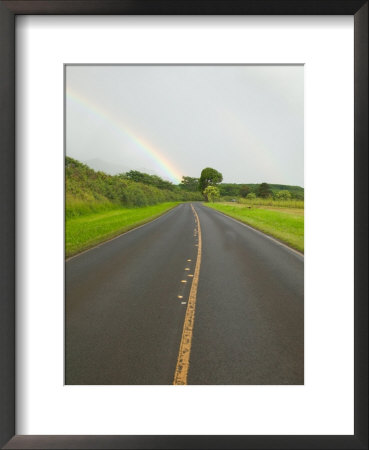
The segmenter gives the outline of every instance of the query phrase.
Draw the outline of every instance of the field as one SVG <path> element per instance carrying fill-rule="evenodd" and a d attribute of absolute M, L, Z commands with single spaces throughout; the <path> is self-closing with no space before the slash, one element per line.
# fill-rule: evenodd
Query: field
<path fill-rule="evenodd" d="M 95 213 L 89 213 L 75 217 L 66 217 L 65 243 L 66 257 L 69 257 L 73 255 L 138 226 L 150 221 L 176 206 L 180 202 L 168 202 L 155 205 L 137 208 L 116 208 L 109 210 L 103 210 L 109 206 L 102 204 L 102 209 Z"/>
<path fill-rule="evenodd" d="M 258 197 L 254 199 L 243 198 L 239 198 L 237 201 L 242 204 L 246 205 L 257 206 L 266 206 L 287 208 L 291 208 L 304 209 L 304 200 L 293 199 L 289 200 L 281 200 L 270 198 L 260 198 Z"/>
<path fill-rule="evenodd" d="M 279 207 L 277 205 L 269 206 L 254 206 L 241 204 L 219 203 L 205 203 L 205 205 L 241 221 L 272 236 L 294 248 L 302 252 L 304 251 L 304 209 L 288 206 L 288 202 L 283 202 L 283 206 Z"/>

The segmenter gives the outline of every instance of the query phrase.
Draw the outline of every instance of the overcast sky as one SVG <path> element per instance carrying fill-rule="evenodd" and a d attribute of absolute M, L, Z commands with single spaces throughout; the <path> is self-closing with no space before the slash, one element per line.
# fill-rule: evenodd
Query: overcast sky
<path fill-rule="evenodd" d="M 133 169 L 155 174 L 175 182 L 183 175 L 198 177 L 204 167 L 213 167 L 223 174 L 224 182 L 247 183 L 268 182 L 304 186 L 303 116 L 304 106 L 303 66 L 68 66 L 66 73 L 66 154 L 87 163 L 97 169 L 117 173 Z"/>

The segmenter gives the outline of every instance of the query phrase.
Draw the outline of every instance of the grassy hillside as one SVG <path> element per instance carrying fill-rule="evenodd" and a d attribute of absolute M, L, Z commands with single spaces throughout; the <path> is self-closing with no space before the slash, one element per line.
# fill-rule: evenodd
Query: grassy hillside
<path fill-rule="evenodd" d="M 71 256 L 120 234 L 154 219 L 177 205 L 180 201 L 203 200 L 202 195 L 198 192 L 187 192 L 179 187 L 158 177 L 133 171 L 118 175 L 109 175 L 101 171 L 97 172 L 77 160 L 66 156 L 65 167 L 65 180 L 66 198 L 65 213 L 66 221 L 65 230 L 66 258 Z"/>
<path fill-rule="evenodd" d="M 202 200 L 203 198 L 199 192 L 188 192 L 181 189 L 177 186 L 163 180 L 159 177 L 143 174 L 142 181 L 136 181 L 132 175 L 138 173 L 132 171 L 127 174 L 115 175 L 109 175 L 103 172 L 97 172 L 77 160 L 66 156 L 65 169 L 66 191 L 66 218 L 78 217 L 88 214 L 105 212 L 124 207 L 142 207 L 167 202 Z"/>

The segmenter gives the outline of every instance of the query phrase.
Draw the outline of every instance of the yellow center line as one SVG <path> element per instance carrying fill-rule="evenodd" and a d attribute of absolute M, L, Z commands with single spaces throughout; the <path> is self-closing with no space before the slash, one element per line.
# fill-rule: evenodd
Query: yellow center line
<path fill-rule="evenodd" d="M 199 277 L 201 261 L 202 243 L 200 222 L 196 210 L 191 203 L 191 207 L 195 216 L 198 234 L 198 247 L 196 264 L 188 301 L 186 311 L 182 335 L 174 378 L 173 385 L 186 385 L 189 367 L 192 338 L 195 314 L 196 299 Z"/>

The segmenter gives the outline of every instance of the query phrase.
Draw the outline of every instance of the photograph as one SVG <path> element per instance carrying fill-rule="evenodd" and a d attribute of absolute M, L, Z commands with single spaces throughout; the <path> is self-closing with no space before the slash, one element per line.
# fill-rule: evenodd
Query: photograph
<path fill-rule="evenodd" d="M 225 2 L 109 1 L 0 0 L 0 83 L 1 87 L 0 160 L 1 295 L 0 448 L 146 448 L 343 449 L 368 448 L 368 362 L 367 358 L 368 304 L 368 200 L 368 0 L 257 2 L 250 0 Z M 341 188 L 332 196 L 332 186 Z"/>
<path fill-rule="evenodd" d="M 65 247 L 64 380 L 65 385 L 304 385 L 304 64 L 66 64 L 64 68 Z"/>

